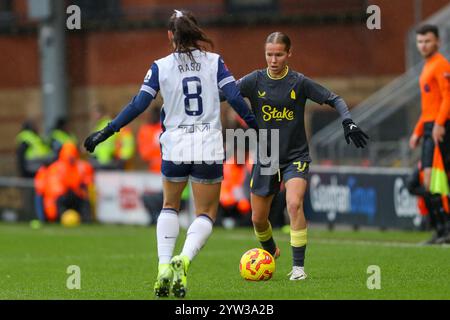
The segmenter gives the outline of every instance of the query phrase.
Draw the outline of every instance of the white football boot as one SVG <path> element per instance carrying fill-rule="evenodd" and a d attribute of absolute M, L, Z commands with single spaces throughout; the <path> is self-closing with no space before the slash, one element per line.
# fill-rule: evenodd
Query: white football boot
<path fill-rule="evenodd" d="M 290 280 L 294 281 L 299 280 L 303 280 L 307 278 L 307 276 L 305 272 L 303 267 L 297 266 L 293 266 L 293 267 L 292 271 L 287 275 L 290 276 Z"/>

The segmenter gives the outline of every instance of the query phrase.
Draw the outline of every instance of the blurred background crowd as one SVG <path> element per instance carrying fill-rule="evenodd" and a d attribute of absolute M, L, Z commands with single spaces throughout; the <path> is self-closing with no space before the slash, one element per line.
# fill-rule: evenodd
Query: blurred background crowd
<path fill-rule="evenodd" d="M 415 47 L 415 27 L 424 22 L 439 26 L 441 33 L 442 53 L 448 57 L 450 50 L 450 7 L 447 0 L 245 0 L 95 0 L 0 0 L 0 138 L 0 208 L 24 209 L 16 189 L 30 189 L 30 182 L 12 179 L 16 177 L 32 179 L 32 214 L 22 213 L 24 219 L 34 218 L 35 213 L 41 220 L 57 221 L 68 208 L 75 208 L 86 222 L 95 220 L 95 174 L 100 171 L 145 171 L 159 175 L 161 164 L 158 139 L 161 129 L 159 112 L 162 102 L 159 96 L 139 119 L 98 147 L 93 155 L 89 155 L 79 147 L 88 133 L 101 128 L 124 107 L 138 90 L 147 70 L 154 60 L 170 52 L 165 23 L 175 8 L 192 10 L 215 44 L 214 51 L 220 53 L 237 80 L 252 70 L 265 68 L 263 46 L 266 36 L 273 31 L 284 31 L 293 41 L 291 67 L 323 84 L 344 98 L 349 105 L 354 119 L 371 137 L 370 147 L 356 153 L 343 142 L 338 113 L 328 107 L 307 103 L 305 122 L 314 164 L 326 165 L 349 165 L 362 167 L 415 168 L 421 152 L 408 149 L 408 140 L 420 111 L 418 78 L 423 62 Z M 248 183 L 251 167 L 247 165 L 225 165 L 221 199 L 222 223 L 245 225 L 250 223 L 250 211 Z M 370 30 L 366 24 L 369 5 L 378 5 L 381 11 L 381 29 Z M 160 210 L 161 194 L 144 193 L 141 198 L 150 216 Z M 274 203 L 273 227 L 284 226 L 284 197 L 282 191 Z M 224 129 L 242 127 L 233 110 L 223 103 L 222 122 Z M 71 4 L 81 8 L 81 28 L 70 30 L 66 24 L 72 13 L 66 10 Z M 189 190 L 185 190 L 184 199 L 189 199 Z"/>

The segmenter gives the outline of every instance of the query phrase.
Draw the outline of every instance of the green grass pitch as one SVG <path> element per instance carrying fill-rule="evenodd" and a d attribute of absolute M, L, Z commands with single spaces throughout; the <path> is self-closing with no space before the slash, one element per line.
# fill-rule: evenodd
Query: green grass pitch
<path fill-rule="evenodd" d="M 246 250 L 258 246 L 251 229 L 239 229 L 227 230 L 216 228 L 207 244 L 193 262 L 189 271 L 187 299 L 199 300 L 250 299 L 268 299 L 272 300 L 299 299 L 450 299 L 450 246 L 420 246 L 416 244 L 430 237 L 430 233 L 391 231 L 328 231 L 316 229 L 312 225 L 309 230 L 306 264 L 307 279 L 303 281 L 289 281 L 287 275 L 291 267 L 291 254 L 288 235 L 275 231 L 275 237 L 281 249 L 281 256 L 276 262 L 276 271 L 273 278 L 266 282 L 247 282 L 240 277 L 238 267 L 240 257 Z M 28 224 L 0 224 L 0 299 L 154 299 L 152 288 L 156 276 L 157 260 L 155 228 L 144 227 L 88 225 L 70 229 L 55 225 L 32 230 Z M 367 267 L 375 264 L 381 269 L 381 289 L 369 290 L 367 286 Z M 66 284 L 69 275 L 66 268 L 71 265 L 78 265 L 81 271 L 81 289 L 67 289 Z M 180 250 L 185 231 L 181 230 L 176 252 Z"/>

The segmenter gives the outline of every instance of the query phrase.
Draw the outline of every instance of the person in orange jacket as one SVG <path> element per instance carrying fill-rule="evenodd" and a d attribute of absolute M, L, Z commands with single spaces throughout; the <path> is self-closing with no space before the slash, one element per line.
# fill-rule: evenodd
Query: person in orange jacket
<path fill-rule="evenodd" d="M 73 143 L 67 143 L 62 146 L 58 159 L 45 170 L 45 185 L 42 191 L 44 209 L 46 220 L 51 222 L 58 221 L 62 213 L 68 209 L 74 209 L 79 212 L 83 221 L 90 221 L 90 207 L 88 199 L 87 185 L 87 181 L 92 180 L 86 172 L 92 169 L 87 169 L 86 165 L 80 162 L 79 155 L 77 148 Z M 84 166 L 84 172 L 79 169 Z"/>
<path fill-rule="evenodd" d="M 250 215 L 251 209 L 249 197 L 249 190 L 246 190 L 246 182 L 248 174 L 247 170 L 252 166 L 247 166 L 247 162 L 244 164 L 238 164 L 235 158 L 234 162 L 229 159 L 224 163 L 223 170 L 223 178 L 220 194 L 219 204 L 220 212 L 220 217 L 224 226 L 227 218 L 232 218 L 239 226 L 250 225 Z"/>
<path fill-rule="evenodd" d="M 157 107 L 150 107 L 147 116 L 147 122 L 140 126 L 137 135 L 137 144 L 138 152 L 142 160 L 148 164 L 148 172 L 159 175 L 161 175 L 161 166 L 162 162 L 159 138 L 162 132 L 162 126 L 160 120 L 160 109 Z M 151 224 L 156 224 L 159 215 L 163 206 L 163 191 L 144 191 L 141 198 L 145 208 L 151 218 Z"/>
<path fill-rule="evenodd" d="M 439 144 L 444 161 L 446 167 L 450 166 L 449 160 L 450 150 L 450 84 L 446 77 L 450 70 L 450 64 L 443 55 L 439 53 L 439 35 L 437 27 L 430 25 L 423 25 L 417 31 L 417 46 L 420 53 L 426 61 L 419 79 L 421 94 L 421 115 L 417 122 L 413 133 L 410 138 L 409 145 L 411 149 L 416 148 L 422 138 L 422 156 L 421 160 L 424 172 L 424 186 L 429 189 L 431 177 L 431 170 L 435 145 Z"/>
<path fill-rule="evenodd" d="M 49 165 L 50 165 L 50 161 L 43 163 L 43 165 L 39 168 L 34 177 L 35 200 L 35 206 L 36 214 L 38 218 L 42 222 L 46 220 L 44 210 L 43 198 L 45 193 L 46 183 L 47 174 Z"/>
<path fill-rule="evenodd" d="M 138 152 L 142 159 L 148 163 L 148 171 L 152 173 L 159 174 L 161 173 L 161 152 L 160 148 L 159 137 L 162 132 L 162 127 L 160 121 L 160 112 L 158 108 L 154 108 L 149 111 L 148 118 L 148 122 L 144 124 L 139 128 L 137 138 Z"/>
<path fill-rule="evenodd" d="M 440 44 L 439 31 L 437 27 L 433 25 L 422 25 L 417 29 L 416 34 L 417 49 L 425 61 L 424 66 L 419 79 L 421 98 L 421 115 L 417 122 L 413 133 L 410 138 L 409 145 L 411 149 L 416 148 L 422 139 L 421 162 L 423 173 L 423 185 L 427 193 L 424 195 L 426 204 L 433 206 L 428 208 L 429 212 L 436 210 L 444 211 L 444 205 L 441 200 L 430 193 L 431 175 L 433 164 L 435 146 L 439 146 L 440 151 L 442 155 L 445 169 L 450 171 L 450 84 L 446 76 L 450 71 L 450 64 L 444 56 L 439 51 Z M 441 237 L 444 237 L 450 233 L 446 228 L 442 228 Z M 444 219 L 449 226 L 450 224 L 450 215 L 444 215 Z M 435 239 L 435 234 L 431 240 Z"/>
<path fill-rule="evenodd" d="M 90 218 L 95 220 L 95 213 L 96 215 L 95 208 L 96 197 L 95 182 L 94 180 L 95 176 L 95 170 L 88 160 L 79 159 L 77 162 L 77 167 L 80 174 L 82 178 L 82 182 L 83 188 L 85 188 L 87 192 L 87 201 L 89 202 L 90 212 Z"/>
<path fill-rule="evenodd" d="M 224 179 L 222 183 L 220 198 L 220 203 L 223 207 L 228 208 L 236 206 L 238 207 L 239 202 L 247 200 L 244 195 L 243 186 L 245 178 L 245 166 L 240 164 L 232 163 L 224 163 Z M 238 210 L 243 214 L 248 213 L 244 209 L 251 209 L 243 204 L 242 203 L 240 207 L 245 211 Z"/>

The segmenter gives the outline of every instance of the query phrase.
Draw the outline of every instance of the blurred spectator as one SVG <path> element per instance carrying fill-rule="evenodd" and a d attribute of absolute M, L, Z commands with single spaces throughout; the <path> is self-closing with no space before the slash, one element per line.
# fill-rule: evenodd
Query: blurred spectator
<path fill-rule="evenodd" d="M 162 127 L 160 121 L 160 111 L 158 107 L 154 107 L 149 109 L 147 122 L 142 125 L 141 126 L 138 131 L 137 140 L 138 151 L 141 158 L 148 163 L 148 172 L 161 175 L 161 155 L 159 137 L 162 131 Z M 146 191 L 142 196 L 142 200 L 147 211 L 151 217 L 151 224 L 156 224 L 160 212 L 163 204 L 163 192 L 152 192 Z M 187 186 L 184 191 L 189 190 Z M 182 192 L 184 193 L 186 198 L 186 192 Z M 189 198 L 189 194 L 187 194 L 187 198 Z M 183 201 L 183 195 L 182 197 L 182 203 Z"/>
<path fill-rule="evenodd" d="M 95 221 L 95 203 L 96 199 L 95 180 L 94 182 L 95 175 L 95 171 L 92 165 L 87 161 L 79 158 L 77 162 L 77 168 L 82 178 L 81 182 L 87 192 L 87 199 L 89 203 L 90 211 L 90 218 Z"/>
<path fill-rule="evenodd" d="M 61 149 L 58 160 L 53 163 L 45 169 L 43 168 L 35 180 L 35 184 L 37 192 L 43 199 L 43 205 L 46 220 L 52 222 L 59 220 L 62 213 L 68 209 L 73 209 L 79 212 L 83 222 L 91 221 L 91 215 L 88 192 L 89 185 L 93 183 L 93 170 L 91 166 L 84 161 L 80 161 L 77 147 L 71 143 L 65 143 Z"/>
<path fill-rule="evenodd" d="M 145 208 L 151 219 L 150 224 L 156 225 L 158 217 L 162 209 L 163 205 L 163 192 L 158 192 L 144 191 L 142 195 L 142 201 Z"/>
<path fill-rule="evenodd" d="M 39 220 L 41 221 L 45 221 L 46 219 L 44 210 L 44 206 L 43 199 L 46 187 L 46 180 L 49 163 L 44 163 L 38 170 L 34 178 L 35 200 L 35 206 L 36 214 Z"/>
<path fill-rule="evenodd" d="M 144 191 L 142 195 L 142 201 L 151 219 L 150 224 L 156 225 L 158 218 L 163 206 L 163 193 L 161 190 L 160 192 Z M 180 212 L 186 210 L 187 210 L 188 203 L 190 196 L 190 188 L 187 184 L 182 193 L 181 197 L 180 208 Z"/>
<path fill-rule="evenodd" d="M 132 165 L 132 160 L 135 154 L 136 144 L 134 136 L 132 130 L 128 127 L 123 127 L 118 134 L 117 138 L 115 142 L 115 150 L 114 154 L 115 160 L 119 163 L 120 169 L 131 169 Z"/>
<path fill-rule="evenodd" d="M 114 164 L 115 141 L 118 135 L 113 135 L 96 148 L 96 149 L 91 155 L 90 161 L 94 168 L 99 169 L 113 169 L 117 167 L 117 164 Z M 103 106 L 98 105 L 93 108 L 91 113 L 91 117 L 94 122 L 94 130 L 96 131 L 103 128 L 112 120 L 107 114 Z"/>
<path fill-rule="evenodd" d="M 51 132 L 49 137 L 51 149 L 53 150 L 54 156 L 57 159 L 63 144 L 69 142 L 77 145 L 77 140 L 76 136 L 68 131 L 68 126 L 67 119 L 63 118 L 59 118 Z"/>
<path fill-rule="evenodd" d="M 220 195 L 219 210 L 219 219 L 225 227 L 233 227 L 234 225 L 243 226 L 247 226 L 251 225 L 251 209 L 250 202 L 249 177 L 251 173 L 251 166 L 248 160 L 248 153 L 246 153 L 246 163 L 242 164 L 237 163 L 237 157 L 234 162 L 229 159 L 224 163 L 223 170 L 223 178 Z"/>
<path fill-rule="evenodd" d="M 148 115 L 148 122 L 142 125 L 139 129 L 137 137 L 138 151 L 142 159 L 148 163 L 148 171 L 159 175 L 161 171 L 161 153 L 160 148 L 159 137 L 162 131 L 162 127 L 160 121 L 160 112 L 159 108 L 150 108 Z"/>
<path fill-rule="evenodd" d="M 95 150 L 91 155 L 90 161 L 95 169 L 104 170 L 122 170 L 129 166 L 130 166 L 130 161 L 134 155 L 135 151 L 135 144 L 134 137 L 130 129 L 125 127 L 117 134 L 114 134 L 101 144 L 97 146 Z M 106 112 L 103 106 L 99 105 L 93 108 L 91 115 L 92 119 L 95 122 L 94 131 L 102 130 L 111 120 L 110 116 Z"/>
<path fill-rule="evenodd" d="M 22 177 L 34 177 L 36 173 L 43 163 L 49 160 L 52 155 L 50 147 L 47 145 L 38 133 L 37 124 L 32 120 L 28 120 L 22 124 L 22 128 L 16 138 L 17 146 L 16 155 L 17 153 L 17 160 L 19 172 Z"/>

